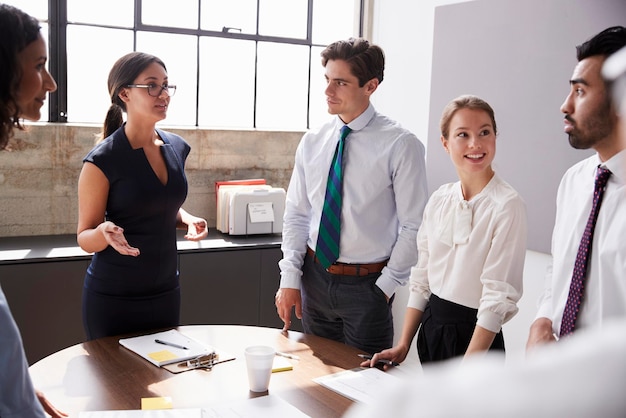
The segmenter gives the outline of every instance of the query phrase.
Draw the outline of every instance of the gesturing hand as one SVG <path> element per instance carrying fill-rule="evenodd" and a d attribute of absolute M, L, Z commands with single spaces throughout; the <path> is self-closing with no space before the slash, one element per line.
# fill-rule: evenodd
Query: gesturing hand
<path fill-rule="evenodd" d="M 108 244 L 112 247 L 119 253 L 123 255 L 127 255 L 137 257 L 140 253 L 139 249 L 134 247 L 130 246 L 125 237 L 123 228 L 116 225 L 112 222 L 108 221 L 103 223 L 102 227 L 102 231 L 105 238 Z"/>
<path fill-rule="evenodd" d="M 208 233 L 207 221 L 205 219 L 199 218 L 194 217 L 192 222 L 187 224 L 188 228 L 188 231 L 184 238 L 193 241 L 199 241 L 207 237 Z"/>

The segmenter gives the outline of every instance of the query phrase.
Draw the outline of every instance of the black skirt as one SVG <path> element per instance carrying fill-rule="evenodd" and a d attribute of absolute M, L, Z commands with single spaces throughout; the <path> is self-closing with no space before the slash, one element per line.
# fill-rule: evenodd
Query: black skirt
<path fill-rule="evenodd" d="M 478 310 L 444 300 L 432 294 L 423 314 L 421 326 L 418 333 L 417 349 L 420 360 L 422 364 L 430 362 L 440 361 L 464 355 L 468 347 L 476 325 Z M 502 330 L 495 337 L 489 350 L 505 350 Z"/>

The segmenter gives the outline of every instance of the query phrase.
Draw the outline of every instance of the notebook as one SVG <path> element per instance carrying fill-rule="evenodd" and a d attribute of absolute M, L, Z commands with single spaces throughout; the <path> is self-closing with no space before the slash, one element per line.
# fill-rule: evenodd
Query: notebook
<path fill-rule="evenodd" d="M 169 364 L 188 360 L 214 352 L 214 348 L 209 345 L 201 343 L 181 333 L 175 329 L 134 337 L 120 339 L 119 344 L 139 355 L 153 364 L 159 367 Z"/>

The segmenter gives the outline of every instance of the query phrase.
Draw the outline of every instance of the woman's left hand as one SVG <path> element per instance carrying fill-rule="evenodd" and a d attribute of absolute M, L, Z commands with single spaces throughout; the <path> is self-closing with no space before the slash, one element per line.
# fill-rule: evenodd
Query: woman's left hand
<path fill-rule="evenodd" d="M 205 219 L 193 217 L 191 222 L 187 224 L 188 231 L 184 238 L 193 241 L 198 241 L 203 239 L 208 236 L 208 229 L 207 222 Z"/>

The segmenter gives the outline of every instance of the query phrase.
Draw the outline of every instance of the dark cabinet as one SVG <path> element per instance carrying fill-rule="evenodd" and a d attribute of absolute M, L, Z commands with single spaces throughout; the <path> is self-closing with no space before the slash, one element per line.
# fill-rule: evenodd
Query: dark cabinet
<path fill-rule="evenodd" d="M 283 324 L 277 314 L 274 302 L 274 296 L 278 288 L 280 276 L 278 262 L 282 256 L 281 248 L 268 247 L 204 252 L 195 251 L 180 254 L 181 304 L 181 324 L 212 324 L 249 325 L 282 328 Z M 293 329 L 302 330 L 299 321 L 294 321 Z"/>
<path fill-rule="evenodd" d="M 259 250 L 239 250 L 180 254 L 181 307 L 181 325 L 192 324 L 257 325 L 258 319 L 257 307 L 259 303 L 259 262 L 261 254 Z"/>
<path fill-rule="evenodd" d="M 0 238 L 0 283 L 21 333 L 29 365 L 50 354 L 85 340 L 82 322 L 82 291 L 84 275 L 91 257 L 75 247 L 75 236 Z M 181 285 L 181 325 L 196 324 L 237 324 L 282 328 L 283 324 L 276 312 L 274 297 L 279 285 L 280 275 L 278 263 L 282 256 L 279 239 L 275 237 L 227 238 L 211 237 L 194 248 L 179 246 L 179 266 Z M 302 331 L 301 323 L 293 316 L 292 329 Z M 27 248 L 28 255 L 15 256 L 15 248 Z M 54 248 L 64 248 L 63 255 L 58 257 L 51 256 Z"/>
<path fill-rule="evenodd" d="M 0 282 L 13 316 L 20 330 L 29 365 L 48 355 L 85 340 L 82 322 L 81 306 L 83 279 L 89 260 L 76 260 L 7 264 L 0 265 Z"/>

